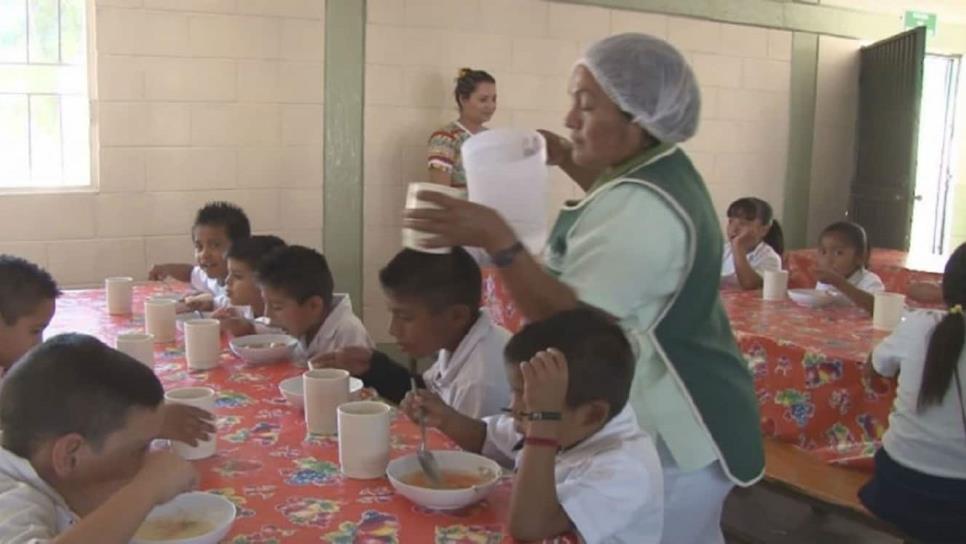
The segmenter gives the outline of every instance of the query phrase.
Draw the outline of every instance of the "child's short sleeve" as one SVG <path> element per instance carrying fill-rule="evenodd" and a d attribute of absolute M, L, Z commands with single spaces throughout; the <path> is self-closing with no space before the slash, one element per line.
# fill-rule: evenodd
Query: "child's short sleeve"
<path fill-rule="evenodd" d="M 565 481 L 557 485 L 558 500 L 584 541 L 588 544 L 627 540 L 615 538 L 633 532 L 635 544 L 660 543 L 663 523 L 663 504 L 662 487 L 657 479 L 662 477 L 655 461 L 655 474 L 649 474 L 641 459 L 629 459 L 628 454 L 637 453 L 636 449 L 629 450 L 619 449 L 598 455 L 586 466 L 570 474 Z"/>
<path fill-rule="evenodd" d="M 856 286 L 860 289 L 869 293 L 885 292 L 885 288 L 884 284 L 879 276 L 873 272 L 866 270 L 862 275 L 861 279 Z"/>
<path fill-rule="evenodd" d="M 441 130 L 433 133 L 430 138 L 428 146 L 428 164 L 429 168 L 435 168 L 447 172 L 451 172 L 457 159 L 457 151 L 460 144 L 452 134 L 446 131 Z"/>
<path fill-rule="evenodd" d="M 204 271 L 198 266 L 194 266 L 191 271 L 190 280 L 190 285 L 195 291 L 208 292 L 208 286 L 207 282 L 208 278 Z"/>
<path fill-rule="evenodd" d="M 56 510 L 51 501 L 39 493 L 30 489 L 26 485 L 9 482 L 0 483 L 0 542 L 7 544 L 39 544 L 49 542 L 58 536 L 56 515 Z M 9 488 L 6 484 L 12 484 Z"/>
<path fill-rule="evenodd" d="M 761 250 L 757 252 L 755 262 L 751 263 L 754 270 L 760 275 L 765 271 L 777 271 L 781 270 L 782 266 L 781 258 L 775 250 L 767 244 L 763 244 Z"/>
<path fill-rule="evenodd" d="M 914 347 L 922 344 L 924 338 L 930 334 L 938 319 L 930 316 L 930 312 L 919 310 L 913 310 L 905 313 L 901 321 L 889 336 L 876 346 L 871 356 L 873 367 L 878 374 L 888 377 L 893 377 L 899 372 L 902 362 L 912 356 Z"/>
<path fill-rule="evenodd" d="M 510 468 L 514 467 L 517 454 L 516 448 L 523 436 L 515 430 L 513 418 L 505 414 L 486 417 L 481 420 L 486 424 L 486 437 L 481 451 L 482 455 L 495 461 L 504 467 Z"/>

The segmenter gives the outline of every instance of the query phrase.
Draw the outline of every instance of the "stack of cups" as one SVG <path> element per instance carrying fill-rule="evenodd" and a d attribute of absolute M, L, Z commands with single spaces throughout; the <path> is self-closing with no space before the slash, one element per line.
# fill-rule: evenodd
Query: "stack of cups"
<path fill-rule="evenodd" d="M 406 200 L 406 209 L 410 210 L 417 209 L 439 209 L 436 205 L 417 198 L 417 194 L 421 191 L 429 191 L 441 193 L 456 198 L 464 198 L 464 192 L 457 188 L 431 183 L 409 183 Z M 449 253 L 452 249 L 447 247 L 430 249 L 425 247 L 426 241 L 434 237 L 434 234 L 426 233 L 403 227 L 402 234 L 402 241 L 404 247 L 418 251 L 428 253 L 442 254 Z"/>
<path fill-rule="evenodd" d="M 153 335 L 155 342 L 162 343 L 171 342 L 175 340 L 176 332 L 176 302 L 173 298 L 155 297 L 145 301 L 145 324 L 146 332 Z"/>
<path fill-rule="evenodd" d="M 390 407 L 383 402 L 371 401 L 357 401 L 338 405 L 338 430 L 339 456 L 342 473 L 347 477 L 361 479 L 381 478 L 385 473 L 389 462 L 390 446 Z"/>
<path fill-rule="evenodd" d="M 787 297 L 788 271 L 784 270 L 767 270 L 763 272 L 763 284 L 762 299 L 768 301 L 778 301 L 783 300 Z"/>
<path fill-rule="evenodd" d="M 891 331 L 899 324 L 904 309 L 905 295 L 896 293 L 880 292 L 874 294 L 873 328 L 877 330 L 887 331 Z"/>
<path fill-rule="evenodd" d="M 210 413 L 214 414 L 216 393 L 213 389 L 205 387 L 187 387 L 172 390 L 165 394 L 165 398 L 168 403 L 187 405 L 202 409 Z M 173 451 L 186 460 L 196 460 L 205 459 L 214 455 L 216 450 L 217 437 L 213 434 L 208 440 L 201 442 L 193 448 L 184 442 L 172 441 Z"/>
<path fill-rule="evenodd" d="M 219 362 L 221 347 L 220 322 L 216 319 L 193 319 L 184 322 L 185 351 L 188 369 L 194 370 L 208 370 L 216 367 Z"/>
<path fill-rule="evenodd" d="M 132 314 L 133 286 L 133 277 L 110 277 L 105 279 L 105 288 L 109 315 L 127 315 Z"/>
<path fill-rule="evenodd" d="M 337 407 L 349 401 L 349 372 L 339 369 L 316 369 L 307 371 L 303 375 L 303 387 L 305 418 L 308 432 L 313 434 L 332 435 L 337 433 Z"/>
<path fill-rule="evenodd" d="M 153 335 L 145 333 L 127 333 L 118 335 L 116 339 L 116 349 L 134 358 L 149 367 L 153 367 L 154 359 L 154 339 Z"/>

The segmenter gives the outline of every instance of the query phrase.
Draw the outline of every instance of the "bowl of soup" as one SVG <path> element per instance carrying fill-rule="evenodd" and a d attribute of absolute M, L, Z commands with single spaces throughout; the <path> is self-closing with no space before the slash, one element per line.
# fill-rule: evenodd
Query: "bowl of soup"
<path fill-rule="evenodd" d="M 442 482 L 438 485 L 433 485 L 420 467 L 415 453 L 394 460 L 387 466 L 387 475 L 396 492 L 421 506 L 436 510 L 452 510 L 466 507 L 487 497 L 499 481 L 502 473 L 501 467 L 495 462 L 483 456 L 464 451 L 446 450 L 433 450 L 433 454 L 441 470 Z"/>
<path fill-rule="evenodd" d="M 166 504 L 154 508 L 136 532 L 131 544 L 216 544 L 229 532 L 237 513 L 236 508 L 232 502 L 219 495 L 203 492 L 190 492 L 178 496 Z"/>
<path fill-rule="evenodd" d="M 267 364 L 281 361 L 290 360 L 297 343 L 296 338 L 283 334 L 257 334 L 233 338 L 229 343 L 231 351 L 246 362 L 250 364 Z"/>
<path fill-rule="evenodd" d="M 302 375 L 283 380 L 279 385 L 279 389 L 281 393 L 291 405 L 297 408 L 304 409 L 304 392 Z M 352 400 L 356 400 L 357 395 L 364 387 L 362 380 L 350 376 L 349 381 L 350 396 Z"/>

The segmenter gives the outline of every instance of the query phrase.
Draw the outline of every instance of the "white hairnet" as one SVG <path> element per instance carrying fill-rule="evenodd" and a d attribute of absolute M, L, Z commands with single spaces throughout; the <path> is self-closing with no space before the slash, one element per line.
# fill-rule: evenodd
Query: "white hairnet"
<path fill-rule="evenodd" d="M 621 109 L 632 116 L 634 121 L 659 141 L 671 143 L 682 142 L 693 136 L 697 129 L 700 109 L 700 93 L 694 76 L 684 57 L 672 46 L 664 41 L 645 34 L 625 33 L 603 39 L 590 46 L 578 64 L 587 67 L 610 99 Z"/>

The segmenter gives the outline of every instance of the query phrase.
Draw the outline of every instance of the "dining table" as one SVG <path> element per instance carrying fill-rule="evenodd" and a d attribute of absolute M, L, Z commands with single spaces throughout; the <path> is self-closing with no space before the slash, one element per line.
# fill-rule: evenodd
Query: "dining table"
<path fill-rule="evenodd" d="M 946 260 L 944 256 L 913 254 L 898 250 L 881 248 L 871 249 L 867 268 L 879 276 L 887 291 L 905 294 L 912 283 L 925 283 L 940 284 L 942 275 Z M 784 266 L 789 272 L 789 288 L 813 288 L 817 281 L 815 273 L 818 259 L 818 250 L 814 248 L 808 248 L 787 251 L 784 256 Z"/>
<path fill-rule="evenodd" d="M 214 456 L 194 463 L 200 474 L 199 489 L 224 496 L 237 507 L 237 518 L 222 544 L 268 544 L 321 542 L 336 544 L 390 544 L 394 543 L 491 544 L 514 542 L 506 528 L 513 475 L 504 474 L 492 494 L 482 502 L 454 511 L 427 510 L 396 493 L 386 477 L 367 480 L 351 479 L 340 473 L 337 437 L 308 434 L 302 410 L 288 403 L 277 387 L 282 380 L 302 374 L 305 369 L 287 361 L 253 367 L 233 355 L 224 341 L 217 368 L 194 372 L 186 367 L 183 334 L 179 331 L 175 342 L 155 345 L 153 369 L 166 390 L 191 386 L 210 387 L 216 391 L 217 450 Z M 104 289 L 66 290 L 57 301 L 57 311 L 44 337 L 71 332 L 90 334 L 113 346 L 117 335 L 144 329 L 143 303 L 148 297 L 173 294 L 171 284 L 145 282 L 135 285 L 131 315 L 108 315 Z M 391 429 L 391 459 L 414 453 L 419 442 L 419 427 L 394 408 Z M 456 445 L 433 428 L 429 434 L 429 446 L 434 449 L 457 449 Z M 577 544 L 577 537 L 569 534 L 545 540 L 545 544 Z M 364 389 L 360 394 L 368 399 L 377 396 L 373 390 Z"/>

